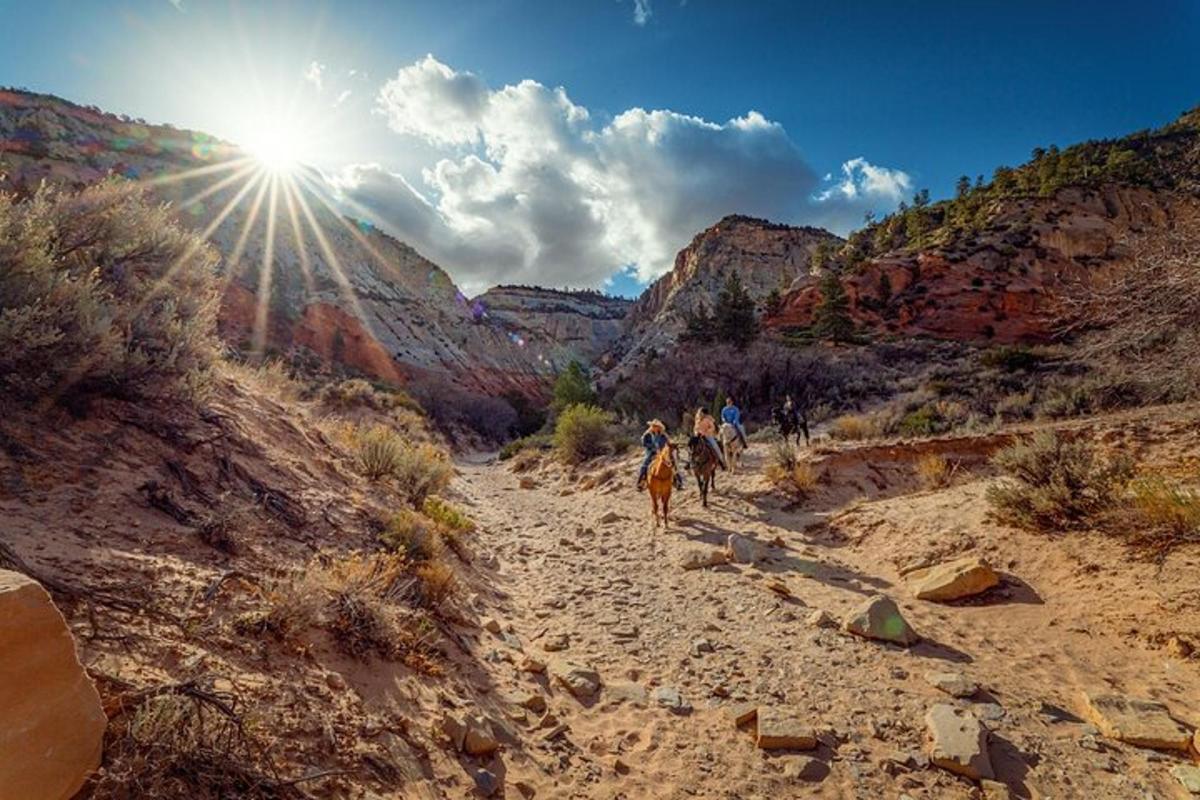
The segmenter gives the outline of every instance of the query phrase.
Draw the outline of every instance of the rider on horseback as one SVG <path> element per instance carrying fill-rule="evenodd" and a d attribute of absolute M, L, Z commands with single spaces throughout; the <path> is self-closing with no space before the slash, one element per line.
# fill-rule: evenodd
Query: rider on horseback
<path fill-rule="evenodd" d="M 744 427 L 741 420 L 741 413 L 738 407 L 735 405 L 732 397 L 728 397 L 725 406 L 721 412 L 722 420 L 727 423 L 733 426 L 737 433 L 742 445 L 743 449 L 748 448 Z"/>
<path fill-rule="evenodd" d="M 653 419 L 648 424 L 647 430 L 642 434 L 641 441 L 645 454 L 637 479 L 637 488 L 640 492 L 645 488 L 648 471 L 651 464 L 656 455 L 669 443 L 665 424 L 657 419 Z M 683 478 L 681 473 L 677 472 L 675 476 L 675 484 L 678 489 L 683 489 Z"/>
<path fill-rule="evenodd" d="M 704 437 L 717 459 L 722 469 L 726 471 L 727 467 L 722 450 L 717 441 L 717 433 L 714 418 L 705 408 L 701 407 L 697 411 L 694 424 L 693 435 Z"/>

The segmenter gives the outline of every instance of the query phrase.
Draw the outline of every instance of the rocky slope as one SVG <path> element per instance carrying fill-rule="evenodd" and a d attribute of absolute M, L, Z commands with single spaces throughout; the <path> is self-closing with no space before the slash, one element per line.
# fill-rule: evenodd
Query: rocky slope
<path fill-rule="evenodd" d="M 483 299 L 494 314 L 467 300 L 442 269 L 403 243 L 337 212 L 318 173 L 308 171 L 275 181 L 233 146 L 199 133 L 122 118 L 49 96 L 9 90 L 0 94 L 0 185 L 28 193 L 42 181 L 78 186 L 116 175 L 143 182 L 161 199 L 174 203 L 184 224 L 206 231 L 225 257 L 224 268 L 231 277 L 222 313 L 222 330 L 230 343 L 244 350 L 260 349 L 394 383 L 428 380 L 443 381 L 492 397 L 510 391 L 537 396 L 566 357 L 590 356 L 595 347 L 610 339 L 623 304 L 616 300 L 564 299 L 551 291 L 548 302 L 503 292 Z M 577 301 L 581 319 L 571 319 Z"/>
<path fill-rule="evenodd" d="M 735 270 L 753 299 L 761 301 L 773 290 L 787 291 L 795 281 L 809 274 L 811 257 L 821 243 L 839 244 L 841 239 L 819 228 L 786 226 L 744 216 L 730 215 L 700 233 L 676 257 L 674 268 L 646 289 L 630 310 L 625 333 L 609 353 L 609 365 L 618 364 L 620 368 L 607 378 L 614 381 L 649 351 L 669 347 L 685 328 L 687 315 L 695 313 L 703 303 L 710 309 L 729 273 Z"/>

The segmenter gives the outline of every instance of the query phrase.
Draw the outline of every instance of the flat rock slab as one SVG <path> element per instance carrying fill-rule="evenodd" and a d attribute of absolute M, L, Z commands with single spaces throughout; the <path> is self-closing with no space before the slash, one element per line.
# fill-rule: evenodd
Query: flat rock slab
<path fill-rule="evenodd" d="M 1001 580 L 995 570 L 984 560 L 977 557 L 968 557 L 911 572 L 905 577 L 917 599 L 942 602 L 960 599 L 980 594 L 998 585 Z"/>
<path fill-rule="evenodd" d="M 686 570 L 693 570 L 727 563 L 727 556 L 723 551 L 713 548 L 692 548 L 685 552 L 679 562 L 681 567 Z"/>
<path fill-rule="evenodd" d="M 549 675 L 557 682 L 563 686 L 574 696 L 581 699 L 591 698 L 600 691 L 600 678 L 598 672 L 589 666 L 562 660 L 554 660 L 548 666 Z"/>
<path fill-rule="evenodd" d="M 1193 734 L 1186 727 L 1172 718 L 1166 706 L 1155 701 L 1110 694 L 1091 694 L 1084 692 L 1082 696 L 1083 715 L 1098 728 L 1104 736 L 1136 746 L 1161 750 L 1188 751 Z"/>
<path fill-rule="evenodd" d="M 876 595 L 868 600 L 859 608 L 844 619 L 843 628 L 850 633 L 870 639 L 885 641 L 908 646 L 920 641 L 919 635 L 915 632 L 904 618 L 895 602 L 885 595 Z"/>
<path fill-rule="evenodd" d="M 942 691 L 956 698 L 967 698 L 976 694 L 979 690 L 979 686 L 960 672 L 945 670 L 936 670 L 925 673 L 924 679 L 929 685 Z"/>
<path fill-rule="evenodd" d="M 936 704 L 926 712 L 925 720 L 929 739 L 929 758 L 934 765 L 973 780 L 994 779 L 994 772 L 987 749 L 988 732 L 972 713 L 949 704 Z"/>
<path fill-rule="evenodd" d="M 726 557 L 731 563 L 753 564 L 763 559 L 765 551 L 763 545 L 756 540 L 740 534 L 734 533 L 727 538 Z"/>
<path fill-rule="evenodd" d="M 60 612 L 42 586 L 21 573 L 0 570 L 0 799 L 13 800 L 32 798 L 68 798 L 75 795 L 100 762 L 102 741 L 107 722 L 97 690 L 80 663 L 74 641 Z"/>
<path fill-rule="evenodd" d="M 1200 796 L 1200 767 L 1188 765 L 1177 765 L 1171 769 L 1171 775 L 1178 780 L 1185 790 L 1194 795 Z"/>
<path fill-rule="evenodd" d="M 772 707 L 760 707 L 757 712 L 757 745 L 760 749 L 771 750 L 781 749 L 812 750 L 817 747 L 817 739 L 815 730 L 807 724 L 799 711 Z"/>

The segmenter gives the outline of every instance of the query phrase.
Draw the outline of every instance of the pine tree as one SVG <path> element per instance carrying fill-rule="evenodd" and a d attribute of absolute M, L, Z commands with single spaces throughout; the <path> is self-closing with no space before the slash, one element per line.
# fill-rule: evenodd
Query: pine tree
<path fill-rule="evenodd" d="M 813 333 L 819 338 L 842 342 L 848 341 L 853 336 L 853 324 L 849 314 L 849 301 L 838 275 L 830 272 L 822 277 L 819 287 L 822 298 L 814 310 L 813 323 Z"/>
<path fill-rule="evenodd" d="M 779 313 L 782 307 L 783 301 L 781 293 L 778 288 L 773 288 L 767 296 L 764 302 L 764 310 L 767 316 L 773 316 Z"/>
<path fill-rule="evenodd" d="M 956 183 L 956 198 L 964 198 L 971 190 L 971 182 L 969 177 L 964 174 L 959 177 Z"/>
<path fill-rule="evenodd" d="M 706 303 L 700 299 L 697 311 L 685 314 L 685 330 L 681 337 L 686 341 L 709 343 L 713 341 L 715 335 L 713 318 L 710 314 Z"/>
<path fill-rule="evenodd" d="M 758 322 L 755 311 L 755 302 L 743 285 L 737 271 L 732 271 L 718 294 L 713 317 L 713 327 L 717 341 L 731 344 L 742 350 L 756 339 L 758 334 Z"/>
<path fill-rule="evenodd" d="M 580 362 L 572 360 L 564 371 L 557 377 L 553 389 L 553 405 L 556 410 L 561 411 L 572 405 L 594 405 L 596 401 L 596 394 L 592 388 L 587 370 Z"/>

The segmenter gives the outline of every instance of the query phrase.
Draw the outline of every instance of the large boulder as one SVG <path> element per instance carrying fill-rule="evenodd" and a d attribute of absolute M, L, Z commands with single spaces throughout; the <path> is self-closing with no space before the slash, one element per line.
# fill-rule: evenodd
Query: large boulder
<path fill-rule="evenodd" d="M 919 599 L 933 601 L 951 601 L 979 594 L 998 585 L 1001 580 L 995 570 L 984 560 L 977 557 L 968 557 L 915 571 L 906 576 L 907 580 L 915 596 Z"/>
<path fill-rule="evenodd" d="M 860 607 L 845 618 L 843 622 L 843 628 L 850 633 L 866 638 L 890 642 L 905 646 L 913 645 L 921 639 L 904 618 L 893 600 L 884 595 L 876 595 L 868 600 Z"/>
<path fill-rule="evenodd" d="M 74 795 L 100 763 L 102 740 L 107 722 L 97 690 L 80 663 L 74 642 L 63 617 L 39 583 L 19 573 L 0 570 L 0 800 L 64 800 Z"/>
<path fill-rule="evenodd" d="M 995 777 L 987 748 L 988 732 L 972 713 L 949 704 L 937 704 L 928 710 L 925 720 L 929 737 L 929 756 L 932 763 L 951 772 L 974 780 L 991 779 Z"/>
<path fill-rule="evenodd" d="M 1172 718 L 1166 706 L 1154 701 L 1109 694 L 1092 694 L 1084 692 L 1081 697 L 1083 714 L 1107 737 L 1135 746 L 1163 750 L 1188 751 L 1192 735 L 1190 730 Z"/>

